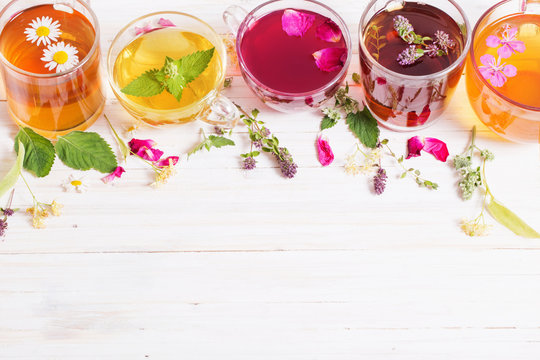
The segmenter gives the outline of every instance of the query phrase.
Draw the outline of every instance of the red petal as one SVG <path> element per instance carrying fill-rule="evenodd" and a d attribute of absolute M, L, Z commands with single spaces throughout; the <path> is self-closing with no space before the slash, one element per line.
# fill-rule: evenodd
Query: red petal
<path fill-rule="evenodd" d="M 344 65 L 346 59 L 347 49 L 343 48 L 326 48 L 318 51 L 312 54 L 316 61 L 316 64 L 319 69 L 323 71 L 330 72 L 340 70 Z"/>
<path fill-rule="evenodd" d="M 164 18 L 160 18 L 158 22 L 159 25 L 163 27 L 175 27 L 176 25 L 169 20 Z"/>
<path fill-rule="evenodd" d="M 314 15 L 301 12 L 292 9 L 288 9 L 283 12 L 282 18 L 282 27 L 285 32 L 290 36 L 303 36 L 312 25 L 315 19 Z"/>
<path fill-rule="evenodd" d="M 179 157 L 177 156 L 171 156 L 157 162 L 155 165 L 159 167 L 166 167 L 170 165 L 174 165 L 173 166 L 177 164 L 179 160 Z"/>
<path fill-rule="evenodd" d="M 431 113 L 429 106 L 430 105 L 426 105 L 423 109 L 421 113 L 418 117 L 417 122 L 418 120 L 419 125 L 423 125 L 428 119 Z"/>
<path fill-rule="evenodd" d="M 141 148 L 151 148 L 156 145 L 156 142 L 150 139 L 144 140 L 137 139 L 133 138 L 128 144 L 132 152 L 137 154 Z"/>
<path fill-rule="evenodd" d="M 413 137 L 408 140 L 408 154 L 406 159 L 410 159 L 412 157 L 417 157 L 421 155 L 420 151 L 424 148 L 424 144 L 421 139 L 417 136 Z"/>
<path fill-rule="evenodd" d="M 327 19 L 326 21 L 318 26 L 316 30 L 316 36 L 320 39 L 324 41 L 331 42 L 338 42 L 341 40 L 342 34 L 340 29 L 337 24 L 330 19 Z"/>
<path fill-rule="evenodd" d="M 125 171 L 124 168 L 120 167 L 117 167 L 112 173 L 106 176 L 101 179 L 104 183 L 108 183 L 112 182 L 115 178 L 120 178 Z"/>
<path fill-rule="evenodd" d="M 135 34 L 137 35 L 144 34 L 150 32 L 154 30 L 152 26 L 149 24 L 148 24 L 143 27 L 135 27 Z"/>
<path fill-rule="evenodd" d="M 141 147 L 137 153 L 136 154 L 140 157 L 146 160 L 153 162 L 159 161 L 159 160 L 164 153 L 164 152 L 158 149 Z"/>
<path fill-rule="evenodd" d="M 447 146 L 444 142 L 438 139 L 434 138 L 427 137 L 424 139 L 425 145 L 423 150 L 434 155 L 437 160 L 444 162 L 448 159 L 449 153 Z"/>
<path fill-rule="evenodd" d="M 334 159 L 334 155 L 328 141 L 319 136 L 317 139 L 317 146 L 319 162 L 324 166 L 328 166 L 332 163 Z"/>

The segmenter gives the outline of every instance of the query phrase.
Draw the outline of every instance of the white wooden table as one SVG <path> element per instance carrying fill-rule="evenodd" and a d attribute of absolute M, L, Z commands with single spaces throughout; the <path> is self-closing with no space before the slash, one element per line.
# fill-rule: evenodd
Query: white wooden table
<path fill-rule="evenodd" d="M 328 168 L 322 168 L 316 159 L 315 142 L 321 116 L 315 114 L 285 115 L 270 110 L 253 97 L 237 73 L 233 82 L 227 94 L 246 108 L 261 108 L 261 118 L 291 151 L 300 168 L 294 180 L 282 179 L 272 160 L 263 157 L 257 170 L 247 173 L 241 170 L 238 154 L 247 151 L 246 128 L 239 125 L 233 138 L 238 146 L 198 153 L 182 166 L 172 183 L 156 191 L 148 186 L 152 174 L 137 160 L 128 160 L 126 176 L 114 186 L 103 186 L 98 173 L 87 173 L 85 180 L 91 187 L 85 194 L 64 193 L 59 185 L 74 172 L 57 162 L 50 177 L 40 180 L 27 176 L 39 198 L 45 201 L 56 199 L 65 205 L 63 216 L 49 219 L 45 230 L 33 230 L 29 217 L 19 214 L 10 220 L 8 237 L 0 244 L 0 359 L 329 359 L 414 359 L 540 359 L 540 241 L 519 238 L 496 223 L 490 236 L 470 239 L 459 230 L 460 220 L 478 213 L 480 201 L 463 202 L 458 196 L 454 169 L 425 155 L 410 162 L 441 185 L 438 191 L 421 190 L 411 181 L 391 178 L 386 193 L 379 197 L 372 194 L 366 178 L 347 176 L 343 169 L 345 157 L 354 147 L 354 138 L 343 123 L 328 132 L 337 160 Z M 540 229 L 540 173 L 538 145 L 520 145 L 500 140 L 479 122 L 470 108 L 462 82 L 443 120 L 416 135 L 438 137 L 447 142 L 452 155 L 462 152 L 467 143 L 472 125 L 479 126 L 479 145 L 492 149 L 497 159 L 487 168 L 492 192 L 536 229 Z M 93 6 L 101 21 L 102 47 L 105 53 L 115 33 L 128 21 L 146 13 L 161 10 L 185 11 L 201 18 L 223 33 L 227 31 L 220 14 L 231 2 L 216 0 L 92 1 Z M 199 141 L 199 128 L 211 129 L 199 122 L 183 126 L 138 131 L 137 138 L 154 138 L 167 154 L 185 153 Z M 12 147 L 17 128 L 8 118 L 3 91 L 0 95 L 0 174 L 6 173 L 14 157 Z M 344 16 L 356 41 L 357 22 L 367 1 L 330 0 L 325 2 Z M 131 119 L 110 93 L 106 112 L 119 129 Z M 473 23 L 493 1 L 459 1 Z M 403 153 L 409 135 L 382 130 L 396 150 Z M 21 182 L 16 187 L 14 206 L 24 208 L 31 206 L 31 198 Z M 90 129 L 114 141 L 103 118 Z M 252 9 L 260 1 L 239 1 L 242 6 Z M 349 72 L 358 71 L 356 55 Z M 396 174 L 395 164 L 388 162 L 389 172 Z"/>

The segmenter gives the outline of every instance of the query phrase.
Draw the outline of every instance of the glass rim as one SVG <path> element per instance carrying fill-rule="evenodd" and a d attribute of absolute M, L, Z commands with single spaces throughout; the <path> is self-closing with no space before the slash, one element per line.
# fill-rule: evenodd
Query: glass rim
<path fill-rule="evenodd" d="M 335 11 L 327 5 L 315 0 L 303 0 L 303 2 L 311 3 L 326 9 L 336 17 L 338 21 L 347 46 L 347 58 L 342 68 L 337 75 L 324 85 L 318 88 L 305 92 L 294 93 L 277 90 L 265 85 L 255 77 L 246 65 L 241 52 L 239 37 L 247 26 L 248 21 L 255 17 L 254 14 L 261 9 L 272 3 L 288 1 L 290 0 L 270 0 L 259 5 L 249 12 L 242 21 L 238 29 L 236 40 L 236 51 L 239 65 L 241 69 L 250 79 L 254 81 L 256 85 L 279 96 L 291 98 L 302 98 L 322 92 L 323 92 L 333 87 L 348 71 L 352 56 L 352 42 L 350 32 L 343 18 Z"/>
<path fill-rule="evenodd" d="M 369 62 L 382 71 L 394 77 L 404 80 L 417 80 L 415 81 L 429 80 L 443 76 L 459 67 L 464 62 L 471 47 L 472 39 L 471 28 L 470 23 L 463 9 L 453 0 L 446 0 L 456 8 L 463 18 L 465 23 L 465 27 L 467 31 L 465 44 L 459 57 L 447 67 L 437 72 L 424 75 L 407 75 L 396 72 L 385 67 L 378 62 L 369 52 L 364 42 L 364 34 L 363 23 L 367 16 L 368 12 L 378 0 L 371 0 L 362 13 L 359 24 L 359 45 L 361 54 L 363 53 L 369 60 Z"/>
<path fill-rule="evenodd" d="M 512 99 L 501 93 L 486 80 L 481 74 L 478 69 L 478 65 L 474 55 L 475 55 L 474 46 L 474 40 L 478 32 L 480 32 L 479 27 L 480 23 L 492 12 L 498 8 L 503 4 L 511 2 L 516 0 L 504 0 L 499 2 L 492 6 L 483 13 L 480 17 L 476 24 L 472 33 L 473 42 L 469 54 L 469 58 L 471 62 L 473 70 L 476 75 L 485 86 L 498 97 L 513 105 L 523 109 L 535 111 L 540 113 L 540 107 L 537 107 L 521 103 Z M 523 12 L 521 11 L 512 14 L 512 15 L 519 14 L 523 14 Z M 494 22 L 498 21 L 503 18 L 498 18 Z"/>
<path fill-rule="evenodd" d="M 95 37 L 91 48 L 86 56 L 75 66 L 62 72 L 50 74 L 42 74 L 30 72 L 22 69 L 14 65 L 6 59 L 0 50 L 0 62 L 1 62 L 12 70 L 22 75 L 30 77 L 48 79 L 57 78 L 74 73 L 88 63 L 91 57 L 93 57 L 99 46 L 100 42 L 100 28 L 98 19 L 95 13 L 87 2 L 80 0 L 74 0 L 88 11 L 91 16 L 94 23 L 92 25 L 95 32 Z M 8 9 L 13 5 L 22 0 L 13 0 L 6 4 L 0 12 L 0 17 L 4 16 Z M 43 5 L 47 4 L 54 5 L 54 2 L 44 2 Z"/>
<path fill-rule="evenodd" d="M 112 89 L 119 101 L 125 101 L 133 106 L 142 107 L 156 114 L 166 114 L 175 111 L 186 110 L 197 106 L 204 102 L 206 102 L 220 92 L 220 89 L 217 87 L 211 90 L 203 97 L 197 101 L 185 106 L 173 109 L 156 109 L 144 106 L 137 103 L 125 96 L 121 95 L 121 90 L 115 82 L 113 72 L 116 59 L 112 60 L 112 55 L 113 49 L 120 36 L 127 32 L 135 24 L 145 19 L 162 15 L 177 15 L 193 19 L 207 27 L 219 41 L 219 45 L 225 53 L 222 57 L 222 70 L 220 76 L 216 82 L 218 85 L 224 81 L 226 75 L 227 65 L 227 57 L 224 43 L 220 35 L 208 23 L 193 15 L 181 12 L 173 11 L 158 11 L 138 17 L 132 20 L 120 29 L 115 36 L 112 41 L 109 48 L 106 60 L 107 64 L 107 75 L 109 83 Z M 130 42 L 134 40 L 138 37 L 145 34 L 141 34 L 133 37 Z"/>

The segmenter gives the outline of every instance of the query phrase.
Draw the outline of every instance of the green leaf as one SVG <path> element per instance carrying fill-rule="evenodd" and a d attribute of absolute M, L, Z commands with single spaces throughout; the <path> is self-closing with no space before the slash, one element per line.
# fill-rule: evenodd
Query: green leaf
<path fill-rule="evenodd" d="M 124 159 L 124 161 L 126 161 L 128 156 L 130 155 L 131 151 L 127 144 L 125 142 L 118 134 L 112 125 L 112 124 L 105 113 L 104 116 L 110 127 L 116 140 L 121 152 Z"/>
<path fill-rule="evenodd" d="M 124 94 L 140 97 L 149 97 L 157 95 L 163 92 L 164 86 L 161 81 L 158 80 L 156 76 L 160 71 L 156 69 L 147 71 L 134 80 L 121 90 Z"/>
<path fill-rule="evenodd" d="M 366 105 L 363 110 L 352 113 L 347 114 L 346 123 L 348 124 L 349 128 L 364 145 L 369 148 L 376 148 L 380 131 L 378 127 L 377 121 L 370 112 Z"/>
<path fill-rule="evenodd" d="M 74 131 L 66 135 L 59 137 L 55 146 L 58 156 L 66 166 L 79 170 L 87 170 L 94 169 L 103 173 L 111 173 L 118 165 L 114 154 L 109 144 L 97 133 L 89 132 Z"/>
<path fill-rule="evenodd" d="M 332 127 L 336 125 L 337 123 L 337 121 L 327 116 L 324 116 L 321 122 L 320 127 L 321 131 Z"/>
<path fill-rule="evenodd" d="M 518 235 L 527 238 L 540 238 L 540 234 L 528 225 L 514 213 L 503 205 L 491 197 L 491 201 L 488 203 L 487 208 L 493 218 L 513 232 Z"/>
<path fill-rule="evenodd" d="M 210 135 L 207 139 L 211 141 L 211 146 L 218 148 L 220 148 L 224 146 L 233 146 L 235 145 L 234 141 L 230 140 L 230 139 L 220 136 Z"/>
<path fill-rule="evenodd" d="M 25 156 L 25 150 L 24 145 L 19 140 L 16 144 L 16 147 L 19 149 L 17 158 L 15 163 L 6 175 L 0 182 L 0 198 L 12 188 L 14 187 L 19 177 L 21 171 L 23 167 Z"/>
<path fill-rule="evenodd" d="M 24 168 L 32 172 L 38 177 L 44 177 L 49 174 L 55 159 L 55 152 L 54 147 L 51 141 L 33 131 L 31 128 L 21 128 L 15 139 L 15 150 L 18 154 L 20 148 L 19 143 L 23 144 L 25 151 Z"/>
<path fill-rule="evenodd" d="M 359 74 L 357 73 L 353 73 L 352 75 L 352 79 L 356 84 L 360 84 L 361 78 Z"/>
<path fill-rule="evenodd" d="M 183 86 L 184 86 L 196 79 L 207 67 L 211 60 L 214 54 L 215 48 L 213 48 L 203 51 L 199 51 L 185 56 L 174 62 L 178 66 L 178 75 L 181 79 Z"/>

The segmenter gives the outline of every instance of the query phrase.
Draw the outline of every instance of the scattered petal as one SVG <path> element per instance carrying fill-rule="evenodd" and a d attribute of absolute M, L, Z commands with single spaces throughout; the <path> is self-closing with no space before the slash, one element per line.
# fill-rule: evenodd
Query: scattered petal
<path fill-rule="evenodd" d="M 333 161 L 334 159 L 334 155 L 329 143 L 327 139 L 322 139 L 324 138 L 320 135 L 317 139 L 318 158 L 321 165 L 326 166 L 330 165 Z"/>
<path fill-rule="evenodd" d="M 325 48 L 313 53 L 313 57 L 315 58 L 317 67 L 321 70 L 326 72 L 330 72 L 340 70 L 344 65 L 346 60 L 347 54 L 347 49 L 343 48 Z"/>
<path fill-rule="evenodd" d="M 291 9 L 286 9 L 283 14 L 282 19 L 282 27 L 285 32 L 290 36 L 303 36 L 312 25 L 315 19 L 314 15 L 301 12 Z"/>
<path fill-rule="evenodd" d="M 122 174 L 126 171 L 125 170 L 124 168 L 119 166 L 110 174 L 106 176 L 101 179 L 106 184 L 111 182 L 116 178 L 121 178 Z"/>
<path fill-rule="evenodd" d="M 154 28 L 149 24 L 144 25 L 146 26 L 140 27 L 135 27 L 135 35 L 139 36 L 137 35 L 145 34 L 154 30 Z"/>
<path fill-rule="evenodd" d="M 318 26 L 316 30 L 316 36 L 320 39 L 324 41 L 331 42 L 339 42 L 342 37 L 342 33 L 339 27 L 335 22 L 330 19 L 328 19 Z"/>
<path fill-rule="evenodd" d="M 170 156 L 166 158 L 158 161 L 154 164 L 158 167 L 166 167 L 172 164 L 173 166 L 177 164 L 179 160 L 179 157 L 177 156 Z"/>
<path fill-rule="evenodd" d="M 132 138 L 134 139 L 130 140 L 128 144 L 130 148 L 133 153 L 138 153 L 139 151 L 142 147 L 147 148 L 153 148 L 157 143 L 151 139 L 143 140 Z"/>
<path fill-rule="evenodd" d="M 424 146 L 423 150 L 433 155 L 438 161 L 446 162 L 449 155 L 449 152 L 446 143 L 436 138 L 426 137 L 424 140 Z"/>
<path fill-rule="evenodd" d="M 158 149 L 141 147 L 137 153 L 136 154 L 143 159 L 148 161 L 155 162 L 159 161 L 163 155 L 165 153 L 164 152 Z"/>
<path fill-rule="evenodd" d="M 408 154 L 406 159 L 410 159 L 412 157 L 417 157 L 421 155 L 421 150 L 424 149 L 424 144 L 420 138 L 418 136 L 414 136 L 408 140 Z"/>

